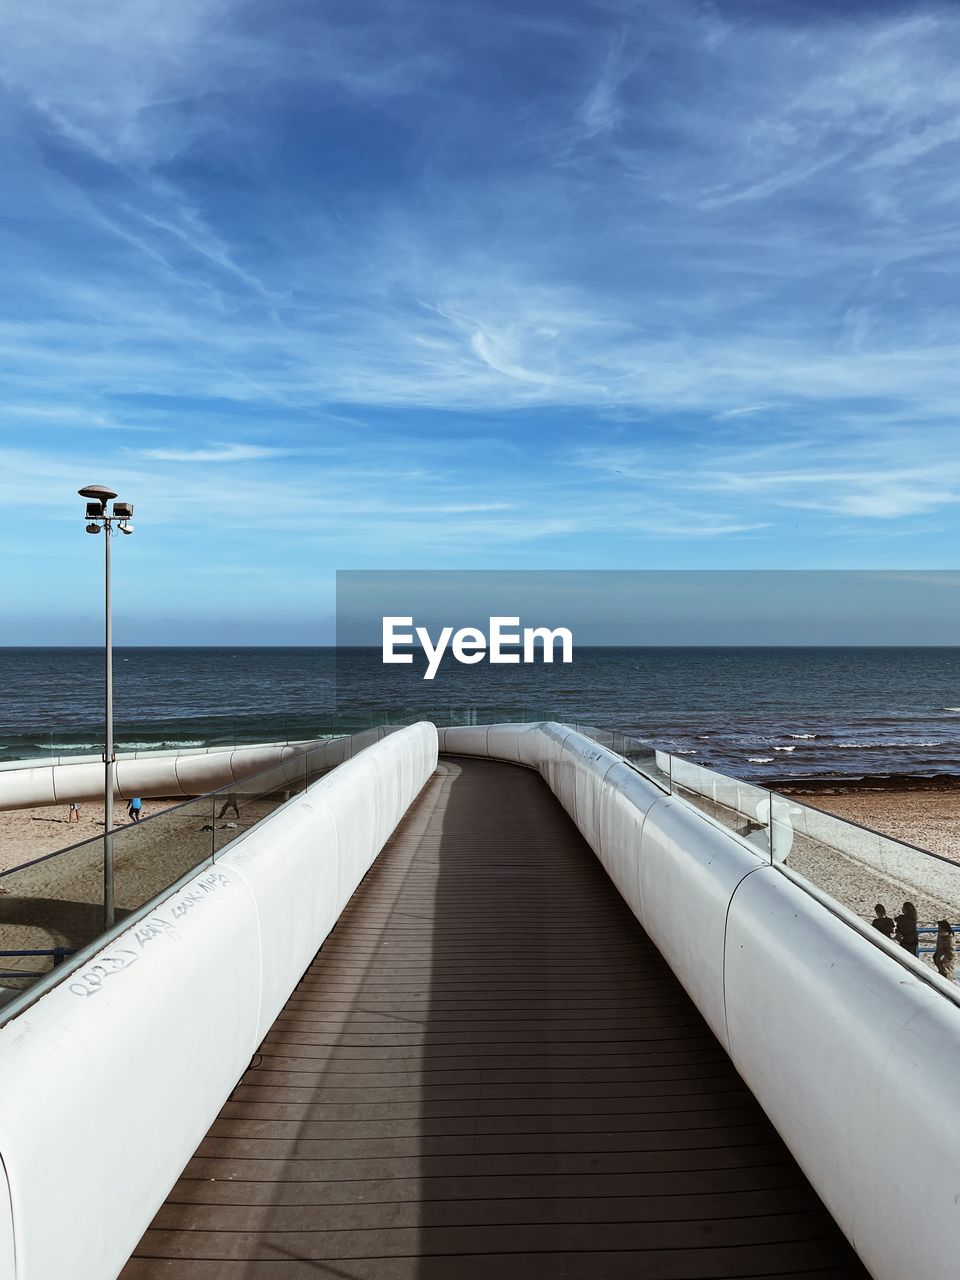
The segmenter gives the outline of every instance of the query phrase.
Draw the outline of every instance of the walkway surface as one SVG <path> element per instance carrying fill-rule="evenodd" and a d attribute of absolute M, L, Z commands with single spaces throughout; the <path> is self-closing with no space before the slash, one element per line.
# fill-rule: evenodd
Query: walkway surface
<path fill-rule="evenodd" d="M 122 1274 L 122 1280 L 541 1280 L 702 1280 L 725 1277 L 859 1277 L 867 1275 L 701 1018 L 541 778 L 526 769 L 485 761 L 447 761 L 430 782 L 358 890 Z"/>

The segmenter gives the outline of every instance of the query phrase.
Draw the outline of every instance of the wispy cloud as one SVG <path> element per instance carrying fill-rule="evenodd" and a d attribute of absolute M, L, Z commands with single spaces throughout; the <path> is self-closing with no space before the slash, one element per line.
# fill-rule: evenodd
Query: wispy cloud
<path fill-rule="evenodd" d="M 862 555 L 940 556 L 959 526 L 960 438 L 956 430 L 957 298 L 960 14 L 951 8 L 827 7 L 570 0 L 549 9 L 469 3 L 451 25 L 433 0 L 399 0 L 345 13 L 279 0 L 268 16 L 238 0 L 39 1 L 0 14 L 0 160 L 8 177 L 0 234 L 5 286 L 0 315 L 5 493 L 17 510 L 58 500 L 94 475 L 118 475 L 138 504 L 165 522 L 184 492 L 245 551 L 251 504 L 268 550 L 328 567 L 344 557 L 628 560 L 661 547 L 666 557 Z M 202 487 L 218 466 L 216 493 Z"/>
<path fill-rule="evenodd" d="M 705 439 L 695 453 L 679 461 L 675 447 L 666 446 L 656 452 L 604 447 L 576 450 L 570 462 L 585 471 L 675 494 L 694 493 L 709 495 L 713 502 L 748 503 L 754 512 L 774 510 L 812 510 L 879 521 L 926 513 L 960 503 L 960 457 L 954 456 L 919 462 L 911 458 L 901 439 L 891 434 L 885 438 L 834 440 L 830 444 L 785 438 L 764 446 Z"/>
<path fill-rule="evenodd" d="M 759 413 L 771 407 L 767 405 L 754 405 L 735 408 L 726 410 L 713 415 L 715 421 L 724 421 L 735 418 L 742 417 Z"/>
<path fill-rule="evenodd" d="M 583 138 L 588 139 L 598 134 L 610 132 L 623 122 L 626 114 L 626 107 L 620 96 L 620 89 L 637 67 L 639 56 L 628 52 L 628 42 L 623 31 L 611 40 L 604 56 L 599 74 L 591 86 L 580 108 L 580 115 L 584 128 Z"/>
<path fill-rule="evenodd" d="M 291 449 L 241 444 L 221 444 L 209 448 L 191 449 L 170 449 L 158 448 L 140 450 L 140 456 L 150 460 L 181 463 L 227 463 L 257 461 L 269 458 L 277 458 L 289 456 Z"/>

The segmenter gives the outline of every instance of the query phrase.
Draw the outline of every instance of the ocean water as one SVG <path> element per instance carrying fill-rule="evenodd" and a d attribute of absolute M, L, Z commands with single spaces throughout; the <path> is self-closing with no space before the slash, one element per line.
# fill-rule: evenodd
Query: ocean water
<path fill-rule="evenodd" d="M 740 777 L 769 781 L 789 778 L 960 774 L 960 648 L 578 648 L 572 665 L 465 666 L 447 661 L 433 682 L 423 681 L 416 667 L 382 666 L 378 649 L 224 648 L 122 648 L 115 651 L 114 685 L 116 740 L 121 750 L 309 737 L 373 723 L 390 716 L 424 714 L 447 724 L 522 716 L 578 720 L 624 731 Z M 95 648 L 0 649 L 0 759 L 102 749 L 102 652 Z"/>

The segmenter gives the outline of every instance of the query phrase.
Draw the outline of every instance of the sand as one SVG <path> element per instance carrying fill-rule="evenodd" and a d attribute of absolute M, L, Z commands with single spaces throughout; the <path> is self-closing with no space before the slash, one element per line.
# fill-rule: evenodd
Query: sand
<path fill-rule="evenodd" d="M 124 805 L 117 805 L 115 847 L 118 917 L 140 905 L 242 833 L 281 803 L 282 795 L 241 802 L 240 820 L 230 814 L 218 820 L 210 798 L 178 804 L 158 800 L 144 801 L 144 818 L 170 810 L 162 818 L 131 829 Z M 102 844 L 97 839 L 58 857 L 0 879 L 0 949 L 66 947 L 75 949 L 97 936 L 102 924 Z M 881 901 L 894 916 L 906 898 L 916 902 L 922 923 L 931 923 L 943 916 L 960 922 L 960 872 L 936 860 L 929 893 L 892 875 L 884 875 L 835 850 L 797 836 L 788 866 L 866 920 L 872 919 L 874 902 Z M 843 794 L 794 792 L 794 799 L 960 863 L 960 790 L 857 790 L 846 787 Z M 102 810 L 96 803 L 83 805 L 81 823 L 68 824 L 66 805 L 0 812 L 0 871 L 103 834 Z M 34 963 L 47 968 L 47 962 L 3 959 L 0 966 L 13 967 Z M 933 936 L 924 936 L 920 943 L 932 946 Z"/>
<path fill-rule="evenodd" d="M 812 806 L 914 845 L 960 862 L 960 790 L 856 791 L 841 795 L 795 793 L 795 798 L 804 804 Z"/>
<path fill-rule="evenodd" d="M 80 842 L 103 832 L 103 806 L 94 802 L 82 804 L 80 822 L 67 822 L 68 806 L 44 807 L 0 812 L 0 872 L 42 855 Z M 170 807 L 175 802 L 160 800 L 144 800 L 142 810 L 143 819 Z M 114 812 L 114 822 L 116 827 L 129 825 L 125 804 L 117 803 Z"/>

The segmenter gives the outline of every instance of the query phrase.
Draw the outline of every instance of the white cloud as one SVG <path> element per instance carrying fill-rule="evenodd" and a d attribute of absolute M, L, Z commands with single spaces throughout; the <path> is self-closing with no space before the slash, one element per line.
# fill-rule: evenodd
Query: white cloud
<path fill-rule="evenodd" d="M 140 454 L 143 458 L 156 461 L 180 463 L 226 463 L 256 461 L 265 459 L 286 457 L 290 455 L 291 449 L 241 444 L 224 444 L 202 449 L 171 449 L 159 448 L 140 450 Z"/>
<path fill-rule="evenodd" d="M 946 456 L 928 463 L 909 459 L 909 445 L 900 432 L 895 436 L 858 437 L 848 442 L 836 436 L 830 441 L 777 440 L 766 446 L 738 446 L 727 441 L 706 441 L 680 464 L 675 451 L 666 446 L 659 454 L 625 448 L 587 448 L 577 451 L 570 460 L 578 468 L 650 487 L 657 492 L 673 493 L 679 503 L 687 493 L 707 494 L 713 504 L 730 504 L 739 509 L 746 503 L 754 514 L 803 510 L 874 520 L 890 520 L 932 512 L 960 503 L 960 456 Z M 805 463 L 803 455 L 822 455 Z"/>
<path fill-rule="evenodd" d="M 713 415 L 715 421 L 723 421 L 731 419 L 756 414 L 772 407 L 763 403 L 763 405 L 755 405 L 729 409 Z"/>

